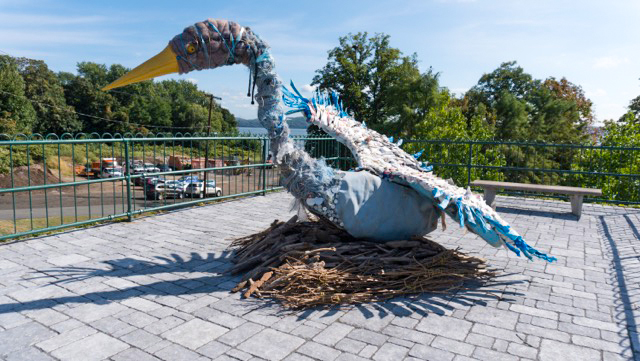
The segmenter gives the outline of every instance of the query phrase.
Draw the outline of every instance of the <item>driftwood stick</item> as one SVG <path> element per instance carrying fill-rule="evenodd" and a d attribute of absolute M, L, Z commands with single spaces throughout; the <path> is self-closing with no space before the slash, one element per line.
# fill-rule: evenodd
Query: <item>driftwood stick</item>
<path fill-rule="evenodd" d="M 244 298 L 248 298 L 254 292 L 260 288 L 264 283 L 265 282 L 270 279 L 273 274 L 273 272 L 267 272 L 257 281 L 252 283 L 248 290 L 244 293 Z"/>

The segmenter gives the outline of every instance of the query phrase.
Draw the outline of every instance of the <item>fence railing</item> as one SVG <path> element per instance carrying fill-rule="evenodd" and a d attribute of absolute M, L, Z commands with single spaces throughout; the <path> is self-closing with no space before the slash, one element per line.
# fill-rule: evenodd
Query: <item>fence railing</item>
<path fill-rule="evenodd" d="M 596 202 L 622 204 L 640 204 L 640 147 L 618 147 L 587 145 L 482 141 L 410 140 L 404 142 L 403 148 L 411 154 L 424 149 L 421 159 L 427 160 L 434 165 L 434 171 L 439 177 L 451 178 L 459 185 L 467 185 L 477 179 L 513 182 L 570 186 L 602 189 L 604 196 L 596 198 L 585 198 L 585 202 Z M 553 197 L 548 194 L 544 197 Z M 563 199 L 567 197 L 557 196 Z"/>
<path fill-rule="evenodd" d="M 95 134 L 18 136 L 4 140 L 0 134 L 0 240 L 108 220 L 129 219 L 139 214 L 241 196 L 261 194 L 280 188 L 280 174 L 269 158 L 269 140 L 263 136 L 209 136 L 202 134 L 99 135 Z M 640 204 L 640 148 L 555 144 L 433 140 L 408 140 L 402 146 L 411 154 L 425 149 L 420 159 L 434 164 L 434 173 L 443 178 L 451 178 L 460 186 L 479 179 L 598 188 L 603 189 L 603 197 L 588 199 L 584 201 L 623 204 Z M 346 170 L 354 167 L 355 163 L 348 149 L 330 137 L 292 137 L 314 157 L 323 157 L 334 167 Z M 189 186 L 189 183 L 204 184 L 205 178 L 210 187 Z M 164 180 L 164 187 L 156 187 L 157 179 Z"/>
<path fill-rule="evenodd" d="M 81 134 L 74 136 L 66 134 L 62 136 L 18 136 L 8 140 L 0 140 L 0 240 L 114 219 L 130 219 L 138 214 L 242 196 L 261 194 L 280 188 L 279 170 L 269 159 L 269 140 L 263 136 L 209 136 L 202 134 L 167 135 L 163 134 L 138 135 L 126 134 Z M 314 157 L 324 156 L 333 167 L 342 168 L 351 166 L 349 159 L 340 155 L 345 153 L 344 146 L 327 137 L 294 137 L 295 142 L 300 144 Z M 156 187 L 159 178 L 164 182 Z"/>

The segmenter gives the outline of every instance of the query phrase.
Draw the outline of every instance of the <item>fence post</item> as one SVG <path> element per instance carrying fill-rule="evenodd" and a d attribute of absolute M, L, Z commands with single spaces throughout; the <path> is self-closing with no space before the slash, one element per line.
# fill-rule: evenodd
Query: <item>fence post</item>
<path fill-rule="evenodd" d="M 263 152 L 262 150 L 263 156 L 262 177 L 262 181 L 263 195 L 266 195 L 266 182 L 267 162 L 268 155 L 267 152 L 267 138 L 263 138 L 262 143 L 263 141 Z"/>
<path fill-rule="evenodd" d="M 125 176 L 127 195 L 127 214 L 128 220 L 130 223 L 133 219 L 132 214 L 132 205 L 131 184 L 131 180 L 130 171 L 131 165 L 129 153 L 129 141 L 125 137 L 124 141 L 125 153 Z"/>
<path fill-rule="evenodd" d="M 468 181 L 467 186 L 469 187 L 471 182 L 471 178 L 472 162 L 472 152 L 473 144 L 470 140 L 469 145 L 468 162 L 467 166 L 468 174 Z"/>
<path fill-rule="evenodd" d="M 333 141 L 335 144 L 335 149 L 336 155 L 335 153 L 336 161 L 336 168 L 339 169 L 343 169 L 341 168 L 340 149 L 340 144 L 338 141 L 334 140 Z"/>

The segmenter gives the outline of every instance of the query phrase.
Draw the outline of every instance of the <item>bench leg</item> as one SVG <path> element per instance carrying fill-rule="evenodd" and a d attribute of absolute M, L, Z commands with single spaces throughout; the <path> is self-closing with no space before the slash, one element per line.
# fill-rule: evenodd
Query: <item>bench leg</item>
<path fill-rule="evenodd" d="M 484 197 L 486 204 L 495 209 L 495 205 L 496 189 L 494 188 L 485 188 L 484 193 Z"/>
<path fill-rule="evenodd" d="M 571 203 L 572 213 L 580 218 L 582 209 L 583 201 L 583 195 L 574 195 L 570 196 Z"/>

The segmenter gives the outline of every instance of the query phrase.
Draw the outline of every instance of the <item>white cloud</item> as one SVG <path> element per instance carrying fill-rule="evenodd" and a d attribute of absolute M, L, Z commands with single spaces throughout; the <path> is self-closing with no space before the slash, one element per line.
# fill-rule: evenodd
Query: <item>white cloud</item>
<path fill-rule="evenodd" d="M 627 105 L 620 103 L 615 103 L 601 102 L 594 105 L 595 111 L 597 115 L 597 119 L 596 124 L 601 125 L 604 120 L 611 119 L 618 119 L 622 115 L 626 113 L 627 109 Z"/>
<path fill-rule="evenodd" d="M 309 84 L 306 84 L 302 86 L 300 90 L 304 92 L 311 93 L 312 93 L 316 90 L 317 86 Z"/>
<path fill-rule="evenodd" d="M 599 88 L 592 91 L 586 91 L 585 95 L 586 95 L 587 98 L 596 98 L 608 96 L 606 90 Z"/>
<path fill-rule="evenodd" d="M 593 67 L 597 69 L 609 69 L 614 68 L 620 65 L 630 63 L 630 59 L 626 57 L 610 56 L 606 56 L 595 59 Z"/>
<path fill-rule="evenodd" d="M 193 84 L 197 84 L 198 82 L 198 80 L 194 78 L 188 78 L 185 80 Z"/>

